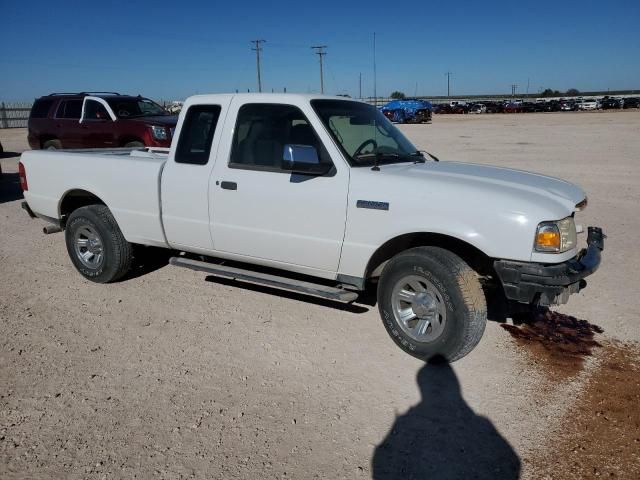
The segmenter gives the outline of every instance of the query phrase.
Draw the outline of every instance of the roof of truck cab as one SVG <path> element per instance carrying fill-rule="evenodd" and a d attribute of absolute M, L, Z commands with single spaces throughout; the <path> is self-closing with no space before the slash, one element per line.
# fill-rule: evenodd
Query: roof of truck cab
<path fill-rule="evenodd" d="M 326 100 L 361 101 L 353 98 L 339 96 L 335 96 L 316 94 L 282 93 L 228 93 L 226 94 L 203 94 L 191 96 L 186 100 L 191 103 L 212 103 L 223 99 L 236 98 L 241 101 L 249 103 L 258 102 L 308 102 L 312 100 L 317 100 L 322 99 Z"/>

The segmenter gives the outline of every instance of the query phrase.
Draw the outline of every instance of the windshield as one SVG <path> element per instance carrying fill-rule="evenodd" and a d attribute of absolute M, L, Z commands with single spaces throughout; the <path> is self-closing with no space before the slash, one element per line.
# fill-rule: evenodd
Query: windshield
<path fill-rule="evenodd" d="M 119 98 L 107 98 L 105 99 L 118 118 L 144 117 L 149 116 L 160 116 L 169 114 L 163 108 L 151 100 L 144 98 L 127 98 L 123 99 Z"/>
<path fill-rule="evenodd" d="M 342 151 L 350 165 L 354 167 L 371 166 L 375 164 L 377 156 L 378 164 L 384 164 L 424 160 L 417 150 L 391 122 L 374 106 L 358 102 L 337 100 L 311 100 L 312 106 Z"/>

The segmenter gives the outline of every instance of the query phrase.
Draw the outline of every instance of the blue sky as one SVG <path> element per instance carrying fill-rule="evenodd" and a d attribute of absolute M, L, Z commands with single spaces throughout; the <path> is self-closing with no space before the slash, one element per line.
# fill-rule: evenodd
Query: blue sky
<path fill-rule="evenodd" d="M 377 91 L 380 96 L 399 89 L 410 95 L 446 95 L 446 71 L 452 71 L 452 94 L 509 93 L 511 83 L 519 84 L 518 92 L 536 93 L 542 88 L 590 90 L 640 88 L 640 4 L 639 0 L 507 2 L 453 1 L 446 2 L 410 1 L 372 1 L 356 5 L 352 2 L 252 1 L 222 3 L 214 1 L 60 1 L 0 0 L 3 40 L 0 45 L 0 100 L 29 100 L 52 91 L 109 90 L 146 95 L 158 99 L 178 99 L 196 93 L 256 90 L 256 68 L 250 40 L 258 38 L 266 39 L 262 59 L 263 91 L 319 92 L 318 57 L 311 52 L 310 45 L 328 45 L 325 61 L 325 92 L 358 95 L 358 76 L 362 73 L 363 95 L 373 94 L 372 33 L 377 32 Z"/>

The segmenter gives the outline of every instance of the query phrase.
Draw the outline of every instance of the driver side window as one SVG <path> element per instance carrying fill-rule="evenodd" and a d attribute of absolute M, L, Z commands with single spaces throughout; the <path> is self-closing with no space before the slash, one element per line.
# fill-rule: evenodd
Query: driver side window
<path fill-rule="evenodd" d="M 104 106 L 100 103 L 94 100 L 87 100 L 85 104 L 85 109 L 84 120 L 104 120 L 111 119 L 107 111 Z"/>
<path fill-rule="evenodd" d="M 285 145 L 305 145 L 314 147 L 321 163 L 333 164 L 328 153 L 309 122 L 301 110 L 297 107 L 291 105 L 277 104 L 246 104 L 240 108 L 235 129 L 229 166 L 233 168 L 274 171 L 285 171 L 282 167 Z"/>

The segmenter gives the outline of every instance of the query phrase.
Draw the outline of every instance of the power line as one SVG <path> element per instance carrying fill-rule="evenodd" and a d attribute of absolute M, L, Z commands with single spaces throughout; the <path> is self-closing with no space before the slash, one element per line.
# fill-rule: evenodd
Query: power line
<path fill-rule="evenodd" d="M 320 86 L 321 94 L 324 94 L 324 89 L 323 66 L 323 58 L 326 54 L 325 50 L 323 50 L 327 48 L 326 44 L 321 46 L 312 46 L 311 49 L 315 50 L 315 53 L 319 56 L 320 72 Z"/>
<path fill-rule="evenodd" d="M 260 61 L 260 53 L 262 49 L 261 45 L 266 42 L 266 40 L 259 39 L 253 40 L 250 42 L 255 44 L 255 48 L 251 48 L 256 52 L 257 74 L 258 92 L 262 92 L 261 74 Z"/>

